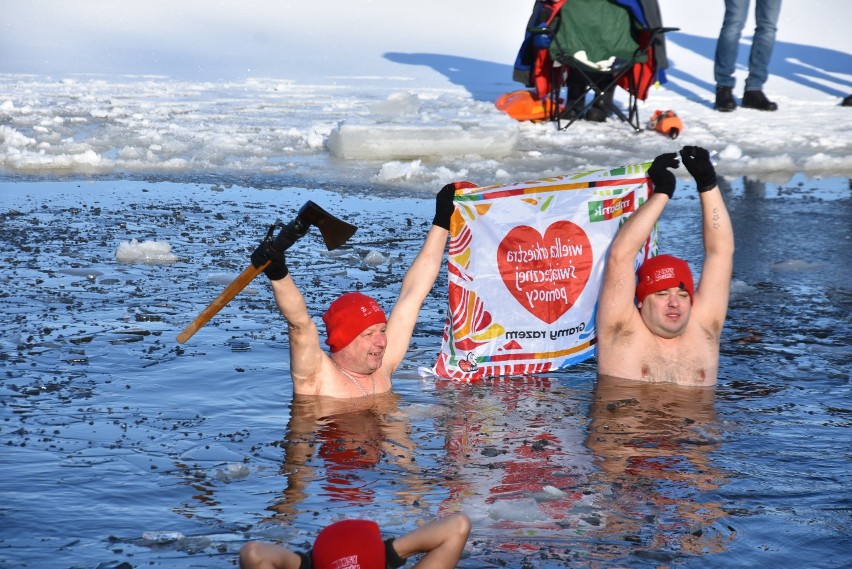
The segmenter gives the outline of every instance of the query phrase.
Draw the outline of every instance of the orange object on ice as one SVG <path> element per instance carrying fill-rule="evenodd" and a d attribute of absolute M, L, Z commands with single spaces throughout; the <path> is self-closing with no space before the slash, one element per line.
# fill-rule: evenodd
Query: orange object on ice
<path fill-rule="evenodd" d="M 661 111 L 657 109 L 648 122 L 648 129 L 657 131 L 667 136 L 672 139 L 676 139 L 683 130 L 683 123 L 673 110 Z"/>
<path fill-rule="evenodd" d="M 499 96 L 495 102 L 496 108 L 506 113 L 518 121 L 540 121 L 549 120 L 551 115 L 551 107 L 549 99 L 540 99 L 535 93 L 525 90 L 517 90 Z"/>

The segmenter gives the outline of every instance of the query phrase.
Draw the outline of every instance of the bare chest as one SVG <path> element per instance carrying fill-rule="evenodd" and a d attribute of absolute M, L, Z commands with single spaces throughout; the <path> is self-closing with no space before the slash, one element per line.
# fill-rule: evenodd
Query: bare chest
<path fill-rule="evenodd" d="M 373 396 L 388 392 L 391 388 L 390 379 L 382 370 L 378 370 L 369 376 L 357 375 L 352 374 L 338 367 L 330 376 L 325 386 L 324 395 L 341 398 L 355 398 Z"/>
<path fill-rule="evenodd" d="M 663 340 L 650 335 L 641 338 L 637 337 L 602 348 L 599 354 L 599 374 L 643 381 L 651 383 L 672 383 L 681 385 L 704 386 L 715 385 L 717 381 L 719 355 L 717 346 L 701 338 L 686 335 L 670 340 Z"/>

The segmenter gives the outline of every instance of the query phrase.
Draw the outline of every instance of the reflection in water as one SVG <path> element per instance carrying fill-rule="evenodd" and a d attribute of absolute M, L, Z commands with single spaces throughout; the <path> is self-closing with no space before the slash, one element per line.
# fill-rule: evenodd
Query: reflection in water
<path fill-rule="evenodd" d="M 594 497 L 584 489 L 592 461 L 583 443 L 585 422 L 576 394 L 547 377 L 529 377 L 522 380 L 503 378 L 484 381 L 480 384 L 447 383 L 440 386 L 441 397 L 449 408 L 441 430 L 446 433 L 445 477 L 450 496 L 440 507 L 441 514 L 462 510 L 472 518 L 474 538 L 492 543 L 487 549 L 529 553 L 541 551 L 550 544 L 560 543 L 559 552 L 564 551 L 564 544 L 572 536 L 578 536 L 601 523 L 601 514 L 594 506 Z"/>
<path fill-rule="evenodd" d="M 589 394 L 559 384 L 555 378 L 534 377 L 521 381 L 508 379 L 485 381 L 478 385 L 447 383 L 439 392 L 449 408 L 443 429 L 447 434 L 445 476 L 450 496 L 441 506 L 442 514 L 461 509 L 473 519 L 474 538 L 495 554 L 493 560 L 515 566 L 533 560 L 548 559 L 548 567 L 582 562 L 585 567 L 611 567 L 613 562 L 628 564 L 644 560 L 667 563 L 680 556 L 723 552 L 734 534 L 722 521 L 727 515 L 713 495 L 725 478 L 708 456 L 720 445 L 713 389 L 639 383 L 603 377 L 596 384 L 588 413 L 583 409 Z"/>
<path fill-rule="evenodd" d="M 284 441 L 284 462 L 282 470 L 287 482 L 282 498 L 270 508 L 280 515 L 292 516 L 299 513 L 301 502 L 318 500 L 324 504 L 340 502 L 350 505 L 384 505 L 385 497 L 377 494 L 389 492 L 388 481 L 380 479 L 399 470 L 403 476 L 393 484 L 401 484 L 395 498 L 409 504 L 415 503 L 423 488 L 413 456 L 414 444 L 409 437 L 409 425 L 397 407 L 398 395 L 388 393 L 368 398 L 349 400 L 302 396 L 295 397 L 291 406 L 291 415 Z"/>
<path fill-rule="evenodd" d="M 720 502 L 709 497 L 724 481 L 724 474 L 714 466 L 709 454 L 720 446 L 720 435 L 714 407 L 714 389 L 663 384 L 649 384 L 600 376 L 597 381 L 591 406 L 588 447 L 594 452 L 605 493 L 610 495 L 607 533 L 639 545 L 644 552 L 655 552 L 663 558 L 671 554 L 697 555 L 724 551 L 733 534 L 721 521 L 726 515 Z"/>

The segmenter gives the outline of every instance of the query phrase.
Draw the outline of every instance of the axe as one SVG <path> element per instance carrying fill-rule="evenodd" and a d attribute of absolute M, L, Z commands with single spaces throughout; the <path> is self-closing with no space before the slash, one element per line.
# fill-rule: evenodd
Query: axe
<path fill-rule="evenodd" d="M 282 253 L 291 247 L 295 242 L 306 234 L 312 225 L 318 228 L 328 250 L 336 249 L 345 243 L 356 231 L 357 227 L 341 220 L 328 213 L 312 201 L 307 201 L 299 211 L 295 219 L 283 227 L 274 241 L 275 248 Z M 177 336 L 177 341 L 182 344 L 202 327 L 269 265 L 270 260 L 258 268 L 251 264 L 233 281 Z"/>

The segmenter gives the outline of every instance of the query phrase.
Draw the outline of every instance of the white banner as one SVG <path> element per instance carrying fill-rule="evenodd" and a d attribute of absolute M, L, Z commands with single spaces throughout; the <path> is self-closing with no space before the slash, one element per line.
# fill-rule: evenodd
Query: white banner
<path fill-rule="evenodd" d="M 449 309 L 441 350 L 434 371 L 440 377 L 464 380 L 495 376 L 536 374 L 567 367 L 593 356 L 596 338 L 595 315 L 607 250 L 620 224 L 650 195 L 646 172 L 650 162 L 607 170 L 599 170 L 508 185 L 460 189 L 455 194 L 456 209 L 451 220 L 448 267 L 449 277 Z M 656 228 L 637 256 L 636 265 L 656 254 Z"/>

